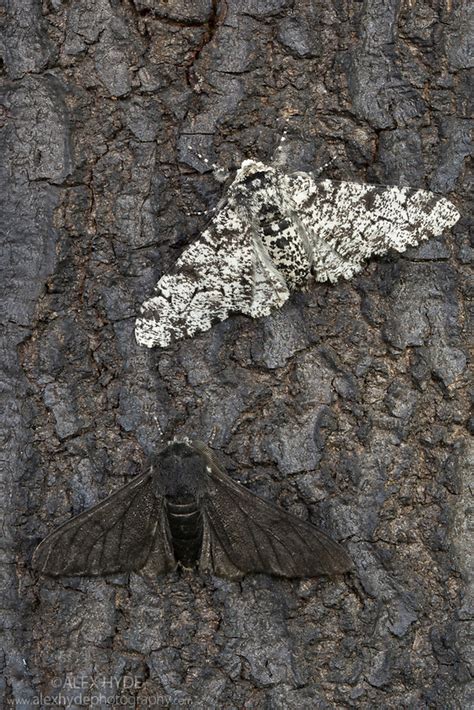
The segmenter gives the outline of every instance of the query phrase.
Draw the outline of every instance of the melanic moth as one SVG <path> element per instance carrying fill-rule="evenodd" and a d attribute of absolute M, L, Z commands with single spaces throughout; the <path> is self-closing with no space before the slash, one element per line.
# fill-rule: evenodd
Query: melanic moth
<path fill-rule="evenodd" d="M 401 252 L 427 238 L 440 235 L 456 223 L 460 215 L 451 202 L 430 192 L 403 187 L 378 186 L 328 180 L 317 181 L 306 172 L 285 173 L 280 168 L 245 159 L 206 230 L 180 256 L 172 273 L 162 276 L 155 288 L 155 294 L 142 305 L 135 329 L 137 342 L 145 347 L 167 346 L 172 342 L 207 330 L 233 313 L 242 313 L 255 318 L 267 315 L 284 304 L 293 290 L 306 286 L 310 280 L 335 282 L 342 277 L 348 279 L 360 270 L 370 256 L 384 254 L 391 248 Z"/>
<path fill-rule="evenodd" d="M 152 459 L 151 463 L 145 472 L 97 505 L 68 521 L 43 540 L 33 554 L 33 567 L 46 575 L 100 575 L 132 571 L 158 575 L 176 569 L 178 565 L 232 579 L 238 579 L 248 573 L 259 572 L 289 578 L 341 574 L 352 568 L 350 558 L 341 546 L 315 527 L 249 492 L 221 470 L 211 452 L 203 443 L 185 441 L 172 443 Z"/>

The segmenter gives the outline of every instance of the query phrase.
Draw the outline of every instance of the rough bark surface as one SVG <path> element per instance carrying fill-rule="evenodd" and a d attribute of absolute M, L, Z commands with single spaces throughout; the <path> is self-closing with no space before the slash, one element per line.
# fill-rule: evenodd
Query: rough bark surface
<path fill-rule="evenodd" d="M 3 695 L 5 706 L 46 705 L 46 697 L 69 699 L 73 706 L 120 706 L 180 705 L 232 708 L 468 708 L 468 496 L 466 361 L 469 185 L 467 167 L 472 96 L 472 5 L 448 1 L 344 0 L 137 0 L 9 1 L 4 14 L 4 85 L 1 105 L 3 173 L 1 191 L 5 229 L 0 277 L 2 328 L 1 362 Z M 269 161 L 287 120 L 290 129 L 288 169 L 316 170 L 330 158 L 325 177 L 425 187 L 450 196 L 464 215 L 451 234 L 404 253 L 374 260 L 359 277 L 336 286 L 316 285 L 294 297 L 281 311 L 260 321 L 235 316 L 194 340 L 150 352 L 136 346 L 132 332 L 137 308 L 182 250 L 204 227 L 206 217 L 190 213 L 216 206 L 222 191 L 195 151 L 232 169 L 246 156 Z M 132 478 L 148 454 L 176 435 L 191 435 L 213 445 L 231 475 L 252 489 L 316 524 L 346 544 L 355 562 L 355 574 L 339 580 L 281 581 L 257 574 L 237 584 L 188 572 L 146 581 L 137 575 L 101 579 L 38 579 L 30 570 L 31 553 L 42 536 Z"/>

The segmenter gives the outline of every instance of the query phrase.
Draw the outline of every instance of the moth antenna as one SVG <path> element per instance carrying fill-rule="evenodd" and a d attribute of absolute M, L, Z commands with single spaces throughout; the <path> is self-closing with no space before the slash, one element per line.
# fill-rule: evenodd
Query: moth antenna
<path fill-rule="evenodd" d="M 216 163 L 210 163 L 209 159 L 195 149 L 192 145 L 188 144 L 188 149 L 195 154 L 198 158 L 204 162 L 207 167 L 211 169 L 215 179 L 219 182 L 224 182 L 228 179 L 230 174 L 228 169 L 220 166 Z"/>
<path fill-rule="evenodd" d="M 209 446 L 212 448 L 219 429 L 217 426 L 214 426 L 212 430 L 211 434 L 209 438 Z"/>
<path fill-rule="evenodd" d="M 277 165 L 283 166 L 286 162 L 286 148 L 285 144 L 287 143 L 289 130 L 288 127 L 288 119 L 284 125 L 285 125 L 280 138 L 278 144 L 275 149 L 274 158 L 272 162 Z"/>
<path fill-rule="evenodd" d="M 211 207 L 210 206 L 208 210 L 192 210 L 190 211 L 186 210 L 184 214 L 188 217 L 192 217 L 211 214 L 216 211 L 217 207 L 218 206 L 215 207 Z"/>
<path fill-rule="evenodd" d="M 209 165 L 209 160 L 202 154 L 198 151 L 190 144 L 188 144 L 187 148 L 192 152 L 209 167 L 214 168 L 214 164 Z"/>
<path fill-rule="evenodd" d="M 214 170 L 218 169 L 218 167 L 216 163 L 210 163 L 209 159 L 204 156 L 203 154 L 198 151 L 190 144 L 188 144 L 187 148 L 206 164 L 206 166 L 210 168 L 214 171 Z"/>
<path fill-rule="evenodd" d="M 333 164 L 336 160 L 336 156 L 331 156 L 328 160 L 315 170 L 314 175 L 315 177 L 319 177 L 328 166 Z"/>
<path fill-rule="evenodd" d="M 163 430 L 161 426 L 160 422 L 157 416 L 156 415 L 152 415 L 153 420 L 155 423 L 159 432 L 162 436 L 163 433 Z"/>
<path fill-rule="evenodd" d="M 185 211 L 186 216 L 199 216 L 212 214 L 216 209 L 216 207 L 212 207 L 208 209 L 200 211 Z"/>
<path fill-rule="evenodd" d="M 288 128 L 285 128 L 283 131 L 278 144 L 275 151 L 277 154 L 283 152 L 283 145 L 287 140 Z"/>

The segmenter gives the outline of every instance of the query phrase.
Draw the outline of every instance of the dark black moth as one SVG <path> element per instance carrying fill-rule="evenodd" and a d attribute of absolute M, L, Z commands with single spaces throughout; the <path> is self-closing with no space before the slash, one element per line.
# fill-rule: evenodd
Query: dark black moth
<path fill-rule="evenodd" d="M 154 457 L 146 472 L 91 509 L 73 518 L 44 539 L 33 554 L 33 567 L 46 575 L 98 575 L 133 571 L 159 575 L 175 569 L 178 565 L 236 580 L 250 572 L 261 572 L 289 578 L 339 574 L 349 570 L 352 562 L 342 547 L 312 525 L 257 497 L 227 476 L 218 466 L 210 450 L 200 442 L 174 442 Z"/>

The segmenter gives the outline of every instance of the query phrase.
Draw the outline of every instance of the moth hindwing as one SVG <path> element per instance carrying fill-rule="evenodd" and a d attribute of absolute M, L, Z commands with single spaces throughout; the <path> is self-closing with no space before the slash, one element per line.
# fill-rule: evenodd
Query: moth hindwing
<path fill-rule="evenodd" d="M 147 574 L 162 574 L 179 566 L 191 567 L 234 580 L 254 571 L 285 577 L 306 577 L 344 573 L 351 567 L 350 559 L 342 547 L 312 525 L 256 496 L 227 476 L 220 468 L 210 450 L 200 442 L 174 442 L 157 455 L 144 473 L 96 506 L 65 523 L 41 542 L 33 556 L 33 568 L 46 575 L 96 575 L 144 570 Z"/>
<path fill-rule="evenodd" d="M 207 330 L 234 312 L 256 317 L 264 316 L 285 303 L 291 291 L 305 286 L 310 280 L 335 282 L 340 278 L 350 278 L 361 269 L 369 257 L 386 253 L 391 248 L 401 251 L 430 237 L 439 235 L 456 223 L 460 215 L 452 203 L 427 191 L 408 188 L 358 184 L 353 182 L 317 181 L 309 173 L 299 172 L 287 174 L 278 168 L 245 159 L 227 191 L 221 207 L 201 234 L 183 253 L 176 263 L 173 273 L 165 275 L 157 282 L 154 295 L 143 303 L 135 328 L 137 342 L 145 347 L 167 346 L 172 342 Z"/>

